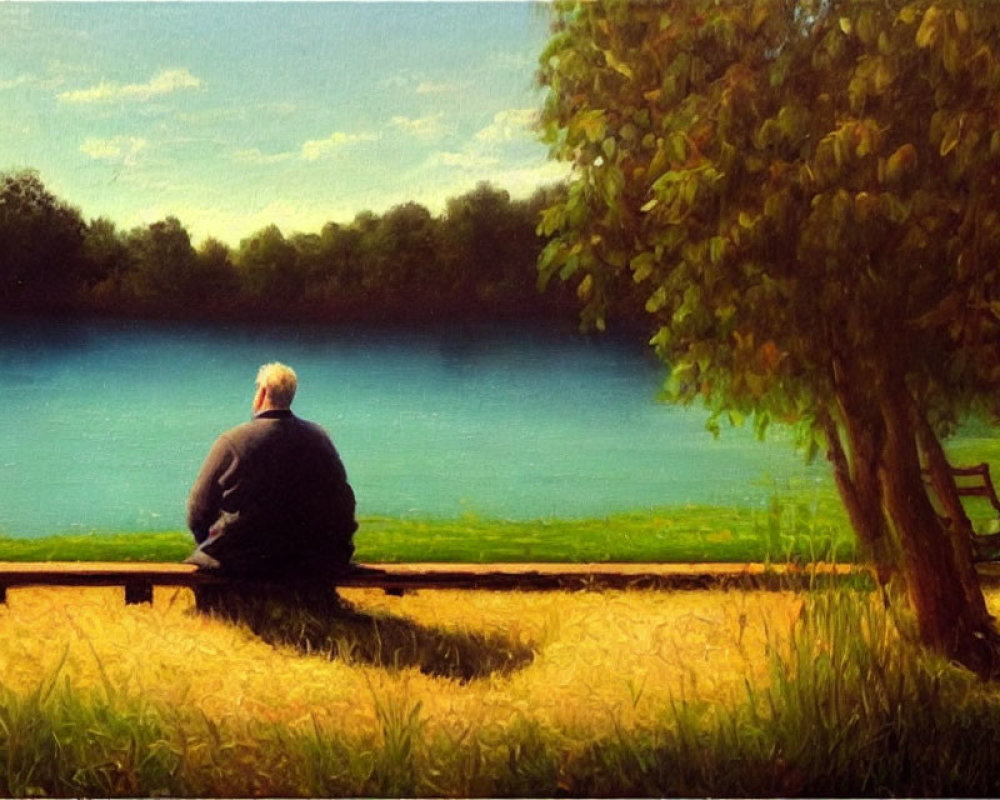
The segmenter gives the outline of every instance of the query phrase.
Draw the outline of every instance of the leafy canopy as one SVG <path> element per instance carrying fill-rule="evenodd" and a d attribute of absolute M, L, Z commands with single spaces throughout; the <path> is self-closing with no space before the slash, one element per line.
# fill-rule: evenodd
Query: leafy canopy
<path fill-rule="evenodd" d="M 681 0 L 636 4 L 612 1 L 556 4 L 553 37 L 541 59 L 540 81 L 548 90 L 542 125 L 553 156 L 573 163 L 576 174 L 565 199 L 545 211 L 539 231 L 554 237 L 540 259 L 541 278 L 573 280 L 585 305 L 584 320 L 600 328 L 620 296 L 639 289 L 657 328 L 652 344 L 673 369 L 668 390 L 681 403 L 699 398 L 737 422 L 753 413 L 761 433 L 773 418 L 803 422 L 821 444 L 816 418 L 832 409 L 837 381 L 870 387 L 891 373 L 902 375 L 932 421 L 945 426 L 978 403 L 994 409 L 1000 371 L 997 344 L 1000 226 L 996 204 L 1000 156 L 1000 4 L 962 0 L 895 2 L 891 0 Z"/>

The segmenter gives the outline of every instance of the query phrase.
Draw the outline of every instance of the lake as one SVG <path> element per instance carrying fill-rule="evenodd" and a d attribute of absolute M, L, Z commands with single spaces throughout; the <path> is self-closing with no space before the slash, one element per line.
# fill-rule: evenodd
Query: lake
<path fill-rule="evenodd" d="M 358 498 L 358 514 L 434 518 L 581 518 L 685 504 L 764 506 L 774 490 L 829 483 L 825 462 L 807 468 L 790 444 L 790 432 L 778 430 L 761 445 L 748 430 L 725 430 L 717 441 L 705 430 L 705 411 L 665 406 L 655 400 L 665 372 L 640 346 L 609 338 L 589 338 L 533 326 L 443 328 L 439 330 L 341 330 L 316 327 L 170 324 L 111 321 L 30 321 L 0 322 L 0 393 L 5 411 L 0 420 L 0 534 L 32 537 L 54 533 L 183 530 L 186 494 L 215 435 L 248 418 L 258 365 L 277 359 L 294 366 L 301 382 L 294 411 L 325 426 L 339 448 Z"/>

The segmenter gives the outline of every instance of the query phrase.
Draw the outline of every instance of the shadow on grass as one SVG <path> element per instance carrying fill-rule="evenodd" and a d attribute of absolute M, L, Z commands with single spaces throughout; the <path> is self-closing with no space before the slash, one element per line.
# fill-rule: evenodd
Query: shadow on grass
<path fill-rule="evenodd" d="M 247 627 L 268 644 L 290 646 L 304 653 L 324 654 L 347 661 L 394 669 L 417 668 L 423 673 L 433 676 L 468 681 L 496 674 L 508 675 L 530 664 L 534 658 L 534 649 L 528 644 L 512 640 L 500 634 L 453 630 L 426 626 L 401 616 L 361 611 L 327 588 L 312 590 L 238 587 L 199 587 L 196 592 L 197 610 Z"/>

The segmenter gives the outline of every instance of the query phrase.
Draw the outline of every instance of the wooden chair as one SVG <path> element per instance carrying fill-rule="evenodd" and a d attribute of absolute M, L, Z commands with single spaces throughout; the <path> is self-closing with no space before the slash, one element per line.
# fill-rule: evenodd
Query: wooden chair
<path fill-rule="evenodd" d="M 989 464 L 984 462 L 976 465 L 966 466 L 949 466 L 956 483 L 956 491 L 960 497 L 976 497 L 985 499 L 996 514 L 997 520 L 1000 521 L 1000 501 L 991 476 Z M 995 561 L 1000 559 L 1000 531 L 982 534 L 973 533 L 972 538 L 973 551 L 976 561 Z M 929 483 L 929 474 L 924 470 L 924 480 Z M 942 522 L 948 522 L 947 517 L 941 516 Z"/>

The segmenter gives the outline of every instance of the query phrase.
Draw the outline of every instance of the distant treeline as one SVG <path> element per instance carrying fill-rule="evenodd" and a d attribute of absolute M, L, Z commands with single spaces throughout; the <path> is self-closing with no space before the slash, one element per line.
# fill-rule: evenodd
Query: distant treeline
<path fill-rule="evenodd" d="M 513 201 L 507 193 L 486 183 L 448 202 L 445 211 L 436 217 L 416 202 L 396 206 L 380 216 L 366 211 L 347 224 L 328 223 L 317 233 L 298 233 L 286 237 L 274 224 L 258 231 L 233 248 L 211 237 L 195 248 L 182 222 L 173 217 L 122 232 L 106 217 L 85 222 L 80 212 L 48 191 L 35 171 L 24 171 L 0 175 L 0 311 L 7 313 L 76 312 L 151 317 L 283 319 L 382 323 L 553 317 L 576 319 L 577 303 L 574 293 L 558 281 L 540 293 L 537 284 L 537 259 L 545 241 L 535 234 L 540 212 L 563 190 L 560 186 L 541 189 L 529 200 Z"/>

